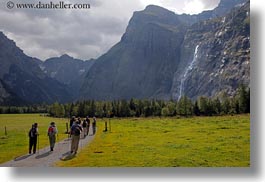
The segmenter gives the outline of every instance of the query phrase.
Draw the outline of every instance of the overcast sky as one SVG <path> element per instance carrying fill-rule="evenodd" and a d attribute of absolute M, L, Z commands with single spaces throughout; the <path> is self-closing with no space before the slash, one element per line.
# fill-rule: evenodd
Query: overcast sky
<path fill-rule="evenodd" d="M 90 3 L 91 9 L 75 10 L 44 10 L 37 9 L 33 10 L 27 9 L 10 9 L 6 8 L 6 4 L 9 0 L 2 0 L 0 4 L 0 31 L 2 31 L 20 47 L 27 55 L 44 60 L 51 57 L 59 56 L 66 53 L 73 57 L 85 60 L 92 58 L 96 58 L 103 54 L 110 48 L 119 41 L 126 28 L 131 17 L 134 11 L 139 11 L 144 9 L 147 5 L 152 4 L 161 6 L 171 10 L 178 14 L 184 13 L 193 14 L 197 14 L 204 10 L 212 9 L 217 6 L 220 0 L 37 0 L 34 2 L 39 2 L 46 3 L 52 1 L 55 3 L 61 1 L 68 3 Z M 13 2 L 24 2 L 29 3 L 35 0 L 13 0 Z"/>

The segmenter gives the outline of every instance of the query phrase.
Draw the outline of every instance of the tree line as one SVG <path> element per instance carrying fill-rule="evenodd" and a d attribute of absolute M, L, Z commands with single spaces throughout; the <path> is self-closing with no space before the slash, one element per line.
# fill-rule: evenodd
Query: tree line
<path fill-rule="evenodd" d="M 0 106 L 0 114 L 17 114 L 34 113 L 48 113 L 49 107 L 49 106 L 45 104 L 41 104 L 41 105 L 24 106 L 19 106 L 21 107 L 15 106 Z"/>
<path fill-rule="evenodd" d="M 220 98 L 210 98 L 202 96 L 195 101 L 192 100 L 185 96 L 181 97 L 180 101 L 174 101 L 154 100 L 156 99 L 148 100 L 133 99 L 127 100 L 101 101 L 90 100 L 80 101 L 73 103 L 61 104 L 57 102 L 51 105 L 46 105 L 44 104 L 40 105 L 20 107 L 10 106 L 0 106 L 0 114 L 5 113 L 47 113 L 53 117 L 66 117 L 77 116 L 84 117 L 88 116 L 93 117 L 93 116 L 100 117 L 136 117 L 165 116 L 169 117 L 178 116 L 209 116 L 233 114 L 250 113 L 250 88 L 246 88 L 243 84 L 238 89 L 235 97 L 231 97 L 224 95 Z"/>
<path fill-rule="evenodd" d="M 78 116 L 83 117 L 87 116 L 94 117 L 92 116 L 101 117 L 135 117 L 166 116 L 186 116 L 186 117 L 195 115 L 198 116 L 207 116 L 222 115 L 233 114 L 250 113 L 250 88 L 246 88 L 243 84 L 239 88 L 235 97 L 229 97 L 225 94 L 221 99 L 217 98 L 210 98 L 202 96 L 195 101 L 194 102 L 190 99 L 184 95 L 179 101 L 172 101 L 156 100 L 154 99 L 150 100 L 130 99 L 129 101 L 125 100 L 103 101 L 85 100 L 87 101 L 79 101 L 75 103 L 61 104 L 57 102 L 49 107 L 48 112 L 51 116 L 56 117 L 63 117 Z"/>

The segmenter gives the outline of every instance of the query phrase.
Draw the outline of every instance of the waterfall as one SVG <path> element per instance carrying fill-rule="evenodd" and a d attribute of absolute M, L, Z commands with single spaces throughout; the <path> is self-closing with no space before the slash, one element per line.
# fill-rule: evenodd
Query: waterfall
<path fill-rule="evenodd" d="M 189 64 L 184 73 L 181 79 L 181 81 L 179 89 L 179 95 L 178 99 L 179 101 L 182 96 L 184 89 L 184 84 L 187 78 L 188 73 L 192 70 L 197 59 L 198 54 L 197 56 L 197 54 L 199 46 L 200 45 L 196 45 L 196 47 L 194 53 L 192 62 Z"/>

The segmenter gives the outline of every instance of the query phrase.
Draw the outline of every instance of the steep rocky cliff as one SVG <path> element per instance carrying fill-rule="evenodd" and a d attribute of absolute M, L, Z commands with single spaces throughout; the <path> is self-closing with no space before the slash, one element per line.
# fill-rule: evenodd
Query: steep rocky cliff
<path fill-rule="evenodd" d="M 198 47 L 195 63 L 192 68 L 187 74 L 184 82 L 182 94 L 184 94 L 191 98 L 196 99 L 197 96 L 217 96 L 226 93 L 233 96 L 240 83 L 241 84 L 249 85 L 250 81 L 250 32 L 249 16 L 250 12 L 249 7 L 249 3 L 247 3 L 243 6 L 235 9 L 225 16 L 197 23 L 193 25 L 188 29 L 183 43 L 181 56 L 182 56 L 180 65 L 184 65 L 176 70 L 172 91 L 172 98 L 179 98 L 181 90 L 180 88 L 181 80 L 188 65 L 194 58 L 194 54 L 196 46 Z"/>
<path fill-rule="evenodd" d="M 168 99 L 170 94 L 170 90 L 172 86 L 172 80 L 173 74 L 178 66 L 179 60 L 179 51 L 180 51 L 186 29 L 184 24 L 178 19 L 175 14 L 165 9 L 155 6 L 149 6 L 143 11 L 134 13 L 133 17 L 130 21 L 125 34 L 122 37 L 120 42 L 110 49 L 110 51 L 96 60 L 94 64 L 88 73 L 81 89 L 81 99 L 95 99 L 100 100 L 138 98 L 154 98 L 158 97 L 164 99 Z"/>
<path fill-rule="evenodd" d="M 212 97 L 225 92 L 229 95 L 233 95 L 240 83 L 249 84 L 250 77 L 249 72 L 250 50 L 249 39 L 249 2 L 244 4 L 242 0 L 231 0 L 233 1 L 222 0 L 216 9 L 197 15 L 177 15 L 163 8 L 156 6 L 149 6 L 144 10 L 139 12 L 135 12 L 129 23 L 125 33 L 122 37 L 120 42 L 97 60 L 87 75 L 80 91 L 80 99 L 90 99 L 105 100 L 139 98 L 178 99 L 184 94 L 193 99 L 203 95 Z"/>

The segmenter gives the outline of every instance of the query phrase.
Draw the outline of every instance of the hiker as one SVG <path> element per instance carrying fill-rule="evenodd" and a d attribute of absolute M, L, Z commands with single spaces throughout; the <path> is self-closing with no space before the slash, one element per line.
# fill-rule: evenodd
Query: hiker
<path fill-rule="evenodd" d="M 80 124 L 79 126 L 77 119 L 72 126 L 71 129 L 71 134 L 72 138 L 71 145 L 71 153 L 77 154 L 75 153 L 77 153 L 80 137 L 80 135 L 82 131 L 82 128 Z"/>
<path fill-rule="evenodd" d="M 87 123 L 86 118 L 85 118 L 82 123 L 83 130 L 84 138 L 87 136 Z"/>
<path fill-rule="evenodd" d="M 33 151 L 34 155 L 36 153 L 36 149 L 38 136 L 39 135 L 38 132 L 38 124 L 36 123 L 35 122 L 32 126 L 32 127 L 29 132 L 28 137 L 29 135 L 29 154 L 31 154 L 32 150 L 33 147 Z"/>
<path fill-rule="evenodd" d="M 92 125 L 93 135 L 95 135 L 96 131 L 96 117 L 94 115 Z"/>
<path fill-rule="evenodd" d="M 70 119 L 70 129 L 75 121 L 75 116 L 71 116 L 73 117 Z"/>
<path fill-rule="evenodd" d="M 80 126 L 82 122 L 80 117 L 78 117 L 78 123 Z"/>
<path fill-rule="evenodd" d="M 87 131 L 86 135 L 90 134 L 89 133 L 90 125 L 90 121 L 89 116 L 86 117 L 87 127 Z"/>
<path fill-rule="evenodd" d="M 56 135 L 58 132 L 57 128 L 55 124 L 55 122 L 51 122 L 49 127 L 48 130 L 48 134 L 50 146 L 50 151 L 53 151 L 56 141 Z"/>

